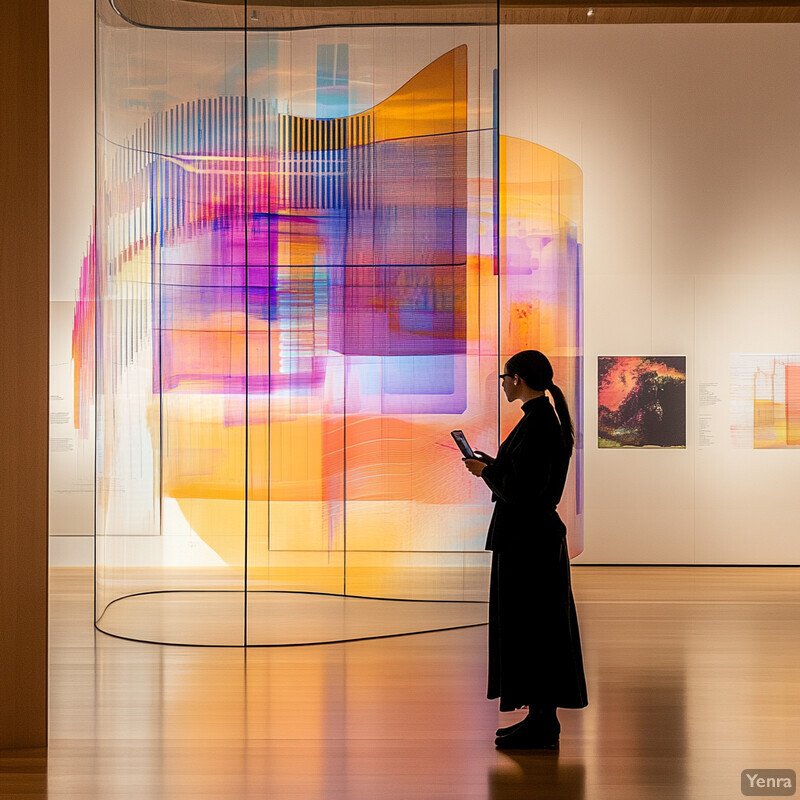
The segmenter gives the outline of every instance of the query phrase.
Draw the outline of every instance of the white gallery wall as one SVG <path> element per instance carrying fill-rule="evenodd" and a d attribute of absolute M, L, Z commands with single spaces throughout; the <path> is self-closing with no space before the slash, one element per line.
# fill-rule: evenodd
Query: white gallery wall
<path fill-rule="evenodd" d="M 506 27 L 501 35 L 502 131 L 550 147 L 581 165 L 584 179 L 585 331 L 585 551 L 574 563 L 800 564 L 800 449 L 755 449 L 741 423 L 752 425 L 752 401 L 733 414 L 732 366 L 739 354 L 798 354 L 800 341 L 800 27 L 788 25 L 609 25 Z M 597 448 L 597 357 L 605 355 L 685 355 L 687 359 L 687 447 L 682 450 Z"/>
<path fill-rule="evenodd" d="M 757 354 L 800 354 L 800 27 L 789 25 L 712 25 L 606 26 L 506 26 L 501 35 L 501 132 L 538 142 L 574 160 L 584 172 L 585 356 L 585 551 L 574 563 L 800 564 L 800 448 L 753 449 L 741 376 Z M 80 441 L 72 425 L 71 353 L 72 309 L 92 215 L 93 165 L 92 0 L 51 1 L 52 222 L 51 557 L 54 564 L 92 564 L 91 441 Z M 687 359 L 687 445 L 685 449 L 598 449 L 597 444 L 597 356 L 685 355 Z"/>

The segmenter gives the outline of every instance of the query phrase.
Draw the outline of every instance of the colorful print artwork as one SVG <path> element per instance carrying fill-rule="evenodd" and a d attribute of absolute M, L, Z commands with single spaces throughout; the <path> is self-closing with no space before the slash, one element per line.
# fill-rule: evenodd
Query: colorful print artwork
<path fill-rule="evenodd" d="M 643 447 L 686 448 L 686 356 L 600 356 L 598 360 L 598 447 L 603 448 L 638 448 Z"/>
<path fill-rule="evenodd" d="M 783 449 L 800 447 L 800 354 L 734 354 L 731 358 L 731 428 L 734 444 L 740 447 L 756 449 Z"/>

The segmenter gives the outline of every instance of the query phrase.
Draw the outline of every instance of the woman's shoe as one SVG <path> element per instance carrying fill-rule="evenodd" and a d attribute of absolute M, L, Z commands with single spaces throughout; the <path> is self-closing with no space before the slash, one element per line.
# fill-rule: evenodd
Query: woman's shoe
<path fill-rule="evenodd" d="M 527 717 L 522 720 L 516 723 L 506 727 L 501 727 L 496 730 L 496 736 L 504 736 L 509 734 L 518 729 L 524 723 Z"/>
<path fill-rule="evenodd" d="M 557 717 L 544 718 L 540 715 L 529 715 L 514 726 L 509 726 L 508 733 L 498 734 L 495 744 L 499 747 L 504 748 L 553 749 L 558 747 L 560 732 L 560 724 Z"/>
<path fill-rule="evenodd" d="M 522 727 L 506 735 L 498 736 L 495 741 L 495 746 L 499 749 L 543 749 L 554 750 L 559 748 L 559 735 L 551 733 L 549 734 L 541 731 L 527 730 Z"/>

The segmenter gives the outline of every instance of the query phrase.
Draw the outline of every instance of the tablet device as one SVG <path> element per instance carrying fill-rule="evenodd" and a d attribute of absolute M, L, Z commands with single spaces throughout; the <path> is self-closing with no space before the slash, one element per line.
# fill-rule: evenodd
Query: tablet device
<path fill-rule="evenodd" d="M 468 442 L 462 430 L 455 430 L 451 431 L 451 435 L 459 449 L 465 458 L 478 459 Z"/>

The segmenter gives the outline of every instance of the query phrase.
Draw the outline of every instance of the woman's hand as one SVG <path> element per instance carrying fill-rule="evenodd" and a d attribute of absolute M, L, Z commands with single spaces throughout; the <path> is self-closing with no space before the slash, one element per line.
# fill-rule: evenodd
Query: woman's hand
<path fill-rule="evenodd" d="M 467 468 L 472 474 L 476 476 L 480 476 L 487 465 L 481 460 L 465 458 L 461 460 L 463 460 Z"/>
<path fill-rule="evenodd" d="M 496 459 L 481 451 L 474 451 L 474 453 L 480 457 L 478 460 L 482 461 L 487 464 L 493 463 Z"/>

